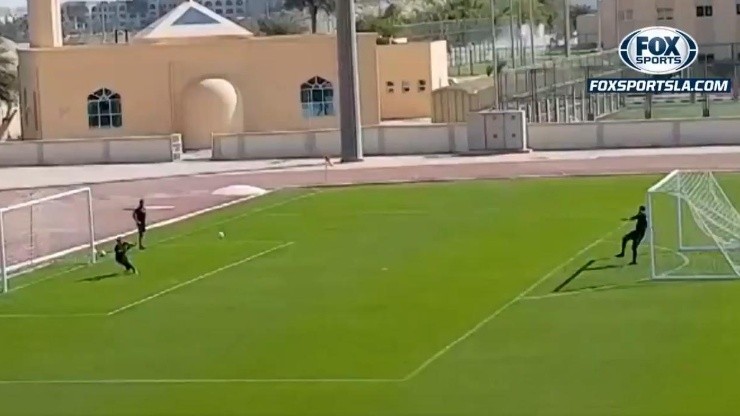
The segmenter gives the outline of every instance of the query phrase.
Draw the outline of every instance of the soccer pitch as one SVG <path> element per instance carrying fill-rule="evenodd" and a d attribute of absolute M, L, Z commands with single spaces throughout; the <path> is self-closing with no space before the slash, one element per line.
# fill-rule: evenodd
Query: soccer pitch
<path fill-rule="evenodd" d="M 0 297 L 0 414 L 14 415 L 657 415 L 724 415 L 737 413 L 740 397 L 735 390 L 740 342 L 740 285 L 736 282 L 650 282 L 648 248 L 642 246 L 638 266 L 627 266 L 629 259 L 614 259 L 620 236 L 632 226 L 619 221 L 644 203 L 646 189 L 662 176 L 535 179 L 286 190 L 150 232 L 148 250 L 132 252 L 132 260 L 141 271 L 139 276 L 122 275 L 109 257 L 91 266 L 58 265 L 10 280 L 12 291 Z M 740 196 L 740 176 L 726 175 L 719 179 L 730 197 Z"/>

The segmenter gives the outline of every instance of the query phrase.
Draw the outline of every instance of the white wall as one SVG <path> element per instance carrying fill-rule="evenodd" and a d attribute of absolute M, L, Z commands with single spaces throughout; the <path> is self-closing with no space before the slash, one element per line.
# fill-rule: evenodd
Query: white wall
<path fill-rule="evenodd" d="M 528 124 L 528 146 L 534 150 L 578 150 L 582 149 L 668 147 L 727 145 L 740 145 L 740 118 L 714 118 L 708 119 L 674 120 L 645 120 L 611 121 L 564 124 Z"/>
<path fill-rule="evenodd" d="M 170 162 L 177 159 L 178 155 L 173 150 L 180 143 L 179 135 L 167 135 L 163 136 L 113 138 L 107 139 L 74 139 L 23 141 L 15 141 L 0 143 L 0 167 L 51 165 L 110 164 L 131 163 L 147 163 Z"/>
<path fill-rule="evenodd" d="M 336 156 L 340 155 L 340 138 L 338 129 L 298 132 L 280 132 L 265 134 L 257 133 L 213 134 L 213 160 L 261 159 Z M 396 125 L 363 127 L 363 150 L 366 155 L 397 155 L 454 153 L 467 151 L 467 139 L 465 125 L 424 124 L 420 125 Z"/>
<path fill-rule="evenodd" d="M 657 121 L 649 120 L 608 121 L 560 124 L 552 123 L 528 124 L 528 146 L 533 151 L 666 147 L 726 145 L 740 144 L 740 118 L 713 118 L 714 119 L 666 120 Z M 340 155 L 340 142 L 338 129 L 303 132 L 279 132 L 268 134 L 251 133 L 229 134 L 216 134 L 213 138 L 213 160 L 225 160 L 318 157 Z M 444 124 L 386 125 L 363 128 L 363 147 L 365 155 L 394 155 L 460 153 L 468 153 L 468 139 L 466 124 Z"/>

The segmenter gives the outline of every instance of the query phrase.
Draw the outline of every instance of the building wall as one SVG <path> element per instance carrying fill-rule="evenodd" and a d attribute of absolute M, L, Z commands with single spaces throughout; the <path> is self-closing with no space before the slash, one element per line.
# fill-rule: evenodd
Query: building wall
<path fill-rule="evenodd" d="M 381 45 L 377 48 L 379 81 L 380 107 L 380 119 L 420 118 L 431 117 L 432 108 L 431 95 L 432 90 L 448 85 L 446 45 L 445 41 L 431 42 L 415 42 L 403 44 Z M 444 59 L 440 69 L 440 51 Z"/>
<path fill-rule="evenodd" d="M 187 87 L 204 79 L 225 79 L 235 86 L 242 101 L 245 131 L 283 131 L 338 127 L 338 115 L 315 118 L 304 118 L 301 105 L 301 84 L 316 76 L 329 80 L 334 88 L 335 111 L 339 111 L 335 37 L 319 35 L 271 37 L 248 39 L 211 39 L 184 41 L 180 43 L 77 46 L 22 51 L 22 87 L 30 91 L 33 87 L 33 73 L 38 70 L 39 111 L 39 129 L 32 124 L 24 124 L 24 138 L 74 138 L 150 135 L 177 133 L 183 127 L 181 99 Z M 358 58 L 360 81 L 361 117 L 363 124 L 370 125 L 379 123 L 377 58 L 374 35 L 360 35 L 358 41 Z M 121 95 L 123 121 L 121 128 L 89 128 L 87 113 L 87 96 L 100 88 L 106 88 Z"/>
<path fill-rule="evenodd" d="M 576 21 L 576 27 L 578 42 L 579 45 L 598 44 L 598 14 L 586 14 L 577 16 Z"/>
<path fill-rule="evenodd" d="M 39 86 L 37 74 L 36 56 L 20 49 L 18 52 L 19 68 L 18 72 L 19 82 L 19 104 L 21 120 L 21 125 L 22 137 L 30 139 L 37 139 L 41 138 L 40 124 L 39 91 Z"/>
<path fill-rule="evenodd" d="M 437 41 L 430 44 L 430 51 L 431 77 L 432 91 L 449 86 L 449 73 L 447 45 L 446 41 Z"/>
<path fill-rule="evenodd" d="M 700 45 L 740 43 L 740 11 L 737 0 L 602 0 L 599 12 L 602 23 L 602 35 L 606 48 L 615 48 L 624 36 L 632 31 L 643 27 L 659 25 L 674 27 L 684 30 L 693 36 Z M 708 6 L 711 7 L 711 16 L 698 16 L 697 8 L 702 7 L 702 15 Z M 725 51 L 723 55 L 729 54 Z"/>

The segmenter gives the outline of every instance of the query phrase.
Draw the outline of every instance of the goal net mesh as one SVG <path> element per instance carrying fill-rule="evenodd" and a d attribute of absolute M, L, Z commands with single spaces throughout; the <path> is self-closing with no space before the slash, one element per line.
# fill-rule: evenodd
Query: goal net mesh
<path fill-rule="evenodd" d="M 731 175 L 724 179 L 718 179 L 712 171 L 674 171 L 651 188 L 648 193 L 650 212 L 651 234 L 652 278 L 733 278 L 740 277 L 740 216 L 734 204 L 740 190 L 740 182 Z"/>
<path fill-rule="evenodd" d="M 61 193 L 35 192 L 29 194 L 12 205 L 0 207 L 0 216 L 2 220 L 2 238 L 0 242 L 0 254 L 4 255 L 4 262 L 0 262 L 0 276 L 4 283 L 10 279 L 35 268 L 48 265 L 52 262 L 66 265 L 86 263 L 92 261 L 93 244 L 92 237 L 93 225 L 91 209 L 91 193 L 89 188 L 81 188 Z"/>

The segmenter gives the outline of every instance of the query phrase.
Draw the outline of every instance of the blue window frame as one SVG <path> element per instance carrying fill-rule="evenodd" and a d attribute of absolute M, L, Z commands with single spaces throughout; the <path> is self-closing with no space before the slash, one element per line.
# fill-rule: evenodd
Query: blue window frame
<path fill-rule="evenodd" d="M 90 128 L 117 128 L 122 126 L 122 113 L 121 98 L 119 94 L 105 88 L 96 91 L 88 96 L 87 101 L 87 105 L 88 123 Z"/>
<path fill-rule="evenodd" d="M 332 83 L 320 77 L 314 77 L 301 85 L 300 97 L 302 109 L 303 117 L 308 118 L 326 117 L 335 115 L 334 100 L 334 92 Z"/>

